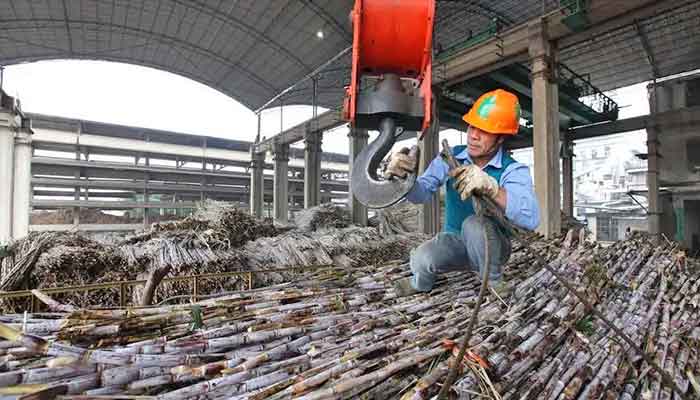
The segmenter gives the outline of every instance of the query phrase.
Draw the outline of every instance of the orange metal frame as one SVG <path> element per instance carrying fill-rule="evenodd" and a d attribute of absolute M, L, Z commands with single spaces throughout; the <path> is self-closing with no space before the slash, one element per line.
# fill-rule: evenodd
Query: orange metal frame
<path fill-rule="evenodd" d="M 344 106 L 344 116 L 351 124 L 355 121 L 357 93 L 362 75 L 378 76 L 385 73 L 394 73 L 403 78 L 415 78 L 420 82 L 419 91 L 424 103 L 425 116 L 423 123 L 423 131 L 429 126 L 431 118 L 432 92 L 432 40 L 435 5 L 435 0 L 356 0 L 352 13 L 353 31 L 353 49 L 351 84 L 346 90 L 346 96 Z"/>

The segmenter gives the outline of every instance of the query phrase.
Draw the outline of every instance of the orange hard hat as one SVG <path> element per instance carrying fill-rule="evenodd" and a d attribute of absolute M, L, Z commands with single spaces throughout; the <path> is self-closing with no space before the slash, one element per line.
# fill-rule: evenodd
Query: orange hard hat
<path fill-rule="evenodd" d="M 468 124 L 488 133 L 513 135 L 517 134 L 519 127 L 519 122 L 521 111 L 517 96 L 512 93 L 502 89 L 496 89 L 480 96 L 468 112 L 463 116 L 463 120 Z"/>

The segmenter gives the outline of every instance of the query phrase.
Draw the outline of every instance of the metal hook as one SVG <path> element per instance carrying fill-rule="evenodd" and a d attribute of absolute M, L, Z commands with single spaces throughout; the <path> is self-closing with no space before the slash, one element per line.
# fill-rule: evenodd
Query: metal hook
<path fill-rule="evenodd" d="M 353 163 L 351 178 L 351 189 L 358 201 L 370 208 L 385 208 L 397 203 L 405 197 L 414 185 L 417 177 L 417 164 L 416 170 L 410 173 L 404 178 L 380 179 L 377 174 L 377 170 L 384 156 L 389 152 L 403 128 L 397 127 L 393 118 L 383 118 L 379 126 L 380 136 L 361 151 Z M 411 150 L 417 161 L 419 152 L 417 147 Z"/>

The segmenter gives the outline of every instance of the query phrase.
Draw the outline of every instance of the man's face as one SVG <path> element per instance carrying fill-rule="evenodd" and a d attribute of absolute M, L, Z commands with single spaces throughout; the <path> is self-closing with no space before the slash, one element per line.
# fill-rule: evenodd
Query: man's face
<path fill-rule="evenodd" d="M 498 148 L 503 141 L 502 135 L 491 134 L 481 130 L 473 126 L 470 126 L 467 133 L 468 137 L 468 153 L 471 158 L 482 158 L 490 155 L 496 152 Z"/>

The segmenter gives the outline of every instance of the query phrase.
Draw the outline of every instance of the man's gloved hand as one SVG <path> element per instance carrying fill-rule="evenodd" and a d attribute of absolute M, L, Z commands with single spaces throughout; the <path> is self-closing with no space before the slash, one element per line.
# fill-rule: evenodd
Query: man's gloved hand
<path fill-rule="evenodd" d="M 387 179 L 394 176 L 404 178 L 411 172 L 415 171 L 417 163 L 415 156 L 410 155 L 410 150 L 404 147 L 398 152 L 391 155 L 389 162 L 384 172 L 384 177 Z"/>
<path fill-rule="evenodd" d="M 473 164 L 461 166 L 451 171 L 449 175 L 455 179 L 455 188 L 460 194 L 462 200 L 467 200 L 472 194 L 477 193 L 495 199 L 499 191 L 499 185 L 497 181 L 486 173 L 480 168 Z"/>

